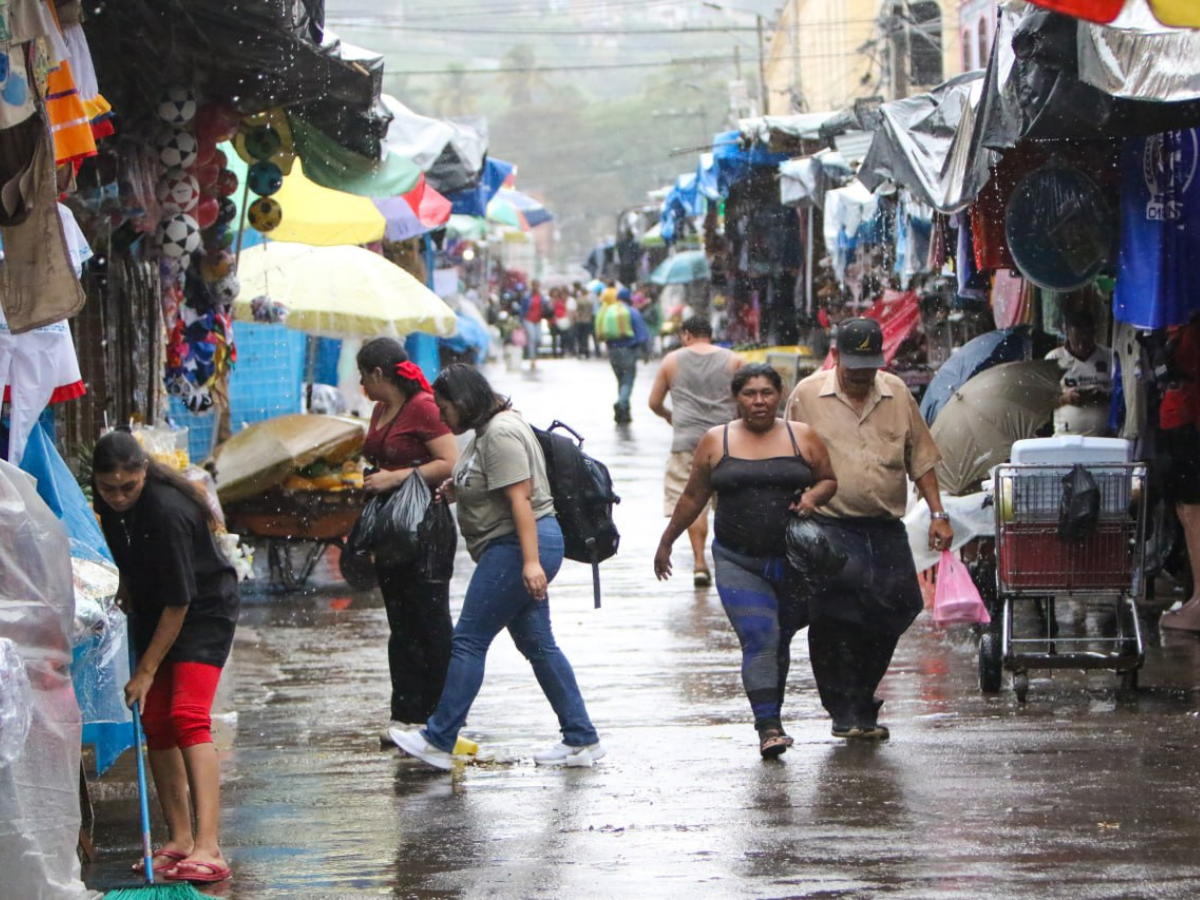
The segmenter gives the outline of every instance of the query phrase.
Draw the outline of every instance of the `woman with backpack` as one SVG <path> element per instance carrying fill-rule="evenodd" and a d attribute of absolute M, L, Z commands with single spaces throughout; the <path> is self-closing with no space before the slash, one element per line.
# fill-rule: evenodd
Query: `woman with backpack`
<path fill-rule="evenodd" d="M 459 527 L 476 565 L 454 633 L 452 656 L 443 694 L 423 730 L 393 730 L 392 739 L 407 753 L 437 769 L 450 770 L 457 736 L 482 685 L 486 654 L 494 638 L 506 627 L 520 652 L 530 661 L 543 692 L 558 717 L 563 741 L 535 757 L 536 764 L 589 767 L 604 755 L 569 663 L 555 641 L 550 622 L 548 590 L 564 559 L 564 536 L 557 520 L 542 450 L 531 428 L 505 398 L 498 396 L 483 375 L 470 366 L 452 365 L 433 382 L 434 396 L 445 424 L 456 434 L 473 433 L 439 494 L 457 505 Z"/>

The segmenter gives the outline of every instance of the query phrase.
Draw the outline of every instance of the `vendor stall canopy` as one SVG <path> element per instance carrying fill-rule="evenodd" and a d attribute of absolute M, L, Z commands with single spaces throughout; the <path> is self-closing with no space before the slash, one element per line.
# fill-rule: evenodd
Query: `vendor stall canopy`
<path fill-rule="evenodd" d="M 153 109 L 164 84 L 192 84 L 203 96 L 231 98 L 243 115 L 281 107 L 307 121 L 337 143 L 371 159 L 379 159 L 391 114 L 380 99 L 383 69 L 383 57 L 345 43 L 324 29 L 323 0 L 241 0 L 236 4 L 223 0 L 123 0 L 102 5 L 85 23 L 99 81 L 115 109 Z"/>

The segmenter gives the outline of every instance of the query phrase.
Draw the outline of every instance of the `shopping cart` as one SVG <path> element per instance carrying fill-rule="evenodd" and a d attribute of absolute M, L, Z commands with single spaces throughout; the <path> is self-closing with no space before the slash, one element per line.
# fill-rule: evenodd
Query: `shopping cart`
<path fill-rule="evenodd" d="M 1076 541 L 1063 540 L 1059 535 L 1065 476 L 1072 472 L 1071 462 L 999 465 L 994 473 L 996 591 L 992 624 L 981 636 L 979 655 L 980 689 L 987 694 L 1001 690 L 1003 669 L 1011 672 L 1017 700 L 1026 701 L 1030 669 L 1110 669 L 1121 675 L 1123 689 L 1136 689 L 1138 671 L 1144 659 L 1143 638 L 1136 607 L 1144 589 L 1143 574 L 1146 468 L 1141 463 L 1091 462 L 1084 466 L 1100 490 L 1099 518 L 1090 534 Z M 1065 598 L 1081 598 L 1101 614 L 1065 635 L 1059 625 L 1055 602 Z"/>

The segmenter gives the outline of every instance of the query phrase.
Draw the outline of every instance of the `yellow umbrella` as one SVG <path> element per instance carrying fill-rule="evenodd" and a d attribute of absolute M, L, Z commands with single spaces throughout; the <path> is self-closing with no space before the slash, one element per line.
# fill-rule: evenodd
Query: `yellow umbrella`
<path fill-rule="evenodd" d="M 445 337 L 455 333 L 457 326 L 455 313 L 434 293 L 413 276 L 380 255 L 356 246 L 313 246 L 275 241 L 243 250 L 236 271 L 242 288 L 233 309 L 237 319 L 253 321 L 253 299 L 264 296 L 287 307 L 286 326 L 312 335 L 337 338 L 385 336 L 399 338 L 416 331 Z"/>
<path fill-rule="evenodd" d="M 321 187 L 304 176 L 302 164 L 298 159 L 274 197 L 283 211 L 282 221 L 269 235 L 274 240 L 324 246 L 370 243 L 384 239 L 386 219 L 370 198 Z"/>

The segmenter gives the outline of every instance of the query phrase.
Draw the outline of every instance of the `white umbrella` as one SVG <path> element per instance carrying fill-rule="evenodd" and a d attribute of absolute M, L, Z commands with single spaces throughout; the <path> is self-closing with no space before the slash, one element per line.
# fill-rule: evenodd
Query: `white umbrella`
<path fill-rule="evenodd" d="M 271 241 L 242 251 L 236 272 L 242 288 L 233 309 L 238 320 L 252 320 L 252 299 L 265 296 L 288 307 L 287 326 L 311 335 L 336 338 L 402 337 L 414 332 L 445 336 L 456 333 L 456 315 L 439 297 L 409 273 L 382 256 L 356 246 L 319 246 Z"/>

